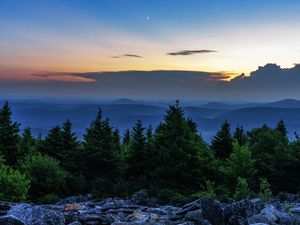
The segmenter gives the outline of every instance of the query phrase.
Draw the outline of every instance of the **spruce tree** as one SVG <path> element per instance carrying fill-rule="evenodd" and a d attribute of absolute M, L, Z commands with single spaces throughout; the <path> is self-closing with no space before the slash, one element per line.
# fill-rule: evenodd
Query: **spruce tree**
<path fill-rule="evenodd" d="M 211 148 L 215 153 L 216 158 L 223 159 L 228 158 L 232 151 L 232 140 L 230 128 L 230 124 L 226 120 L 223 124 L 220 131 L 217 132 L 211 143 Z"/>
<path fill-rule="evenodd" d="M 2 154 L 7 164 L 11 166 L 14 166 L 18 160 L 18 154 L 19 148 L 18 150 L 19 132 L 19 125 L 17 122 L 13 122 L 12 119 L 12 113 L 8 103 L 6 101 L 0 112 L 0 154 Z"/>
<path fill-rule="evenodd" d="M 147 162 L 146 143 L 146 139 L 144 133 L 145 129 L 142 124 L 143 123 L 139 120 L 138 120 L 132 131 L 132 139 L 131 144 L 128 151 L 127 159 L 126 159 L 128 167 L 127 171 L 127 175 L 130 180 L 139 181 L 143 179 L 146 174 L 145 173 L 148 168 L 147 167 Z"/>
<path fill-rule="evenodd" d="M 288 138 L 288 134 L 285 123 L 282 119 L 278 122 L 276 129 L 282 136 L 282 137 L 286 139 Z"/>
<path fill-rule="evenodd" d="M 76 135 L 72 130 L 72 124 L 70 120 L 69 119 L 64 123 L 63 123 L 61 131 L 61 138 L 62 144 L 60 152 L 61 157 L 60 162 L 61 160 L 61 165 L 66 169 L 70 171 L 72 171 L 76 170 L 77 165 L 76 164 L 76 159 L 78 152 L 79 146 L 79 142 Z"/>
<path fill-rule="evenodd" d="M 152 147 L 153 149 L 154 136 L 153 132 L 153 128 L 150 124 L 149 126 L 146 130 L 146 149 L 147 147 L 148 151 L 151 151 Z"/>
<path fill-rule="evenodd" d="M 233 150 L 229 157 L 224 164 L 224 168 L 220 169 L 224 172 L 227 182 L 226 186 L 232 189 L 234 184 L 239 177 L 245 179 L 250 183 L 252 182 L 253 183 L 255 173 L 257 172 L 255 168 L 255 162 L 253 159 L 252 154 L 247 145 L 242 145 L 244 146 L 239 145 L 238 141 L 235 139 L 233 143 Z"/>
<path fill-rule="evenodd" d="M 213 161 L 207 150 L 203 147 L 204 145 L 195 131 L 195 127 L 191 126 L 192 123 L 184 117 L 184 113 L 177 100 L 175 105 L 170 106 L 164 119 L 164 122 L 159 125 L 156 131 L 154 142 L 154 148 L 150 153 L 151 157 L 149 157 L 155 167 L 152 168 L 152 181 L 154 185 L 158 185 L 159 188 L 165 188 L 182 193 L 190 193 L 194 191 L 198 191 L 200 187 L 199 184 L 204 182 L 204 176 L 212 176 L 210 169 L 211 163 Z"/>
<path fill-rule="evenodd" d="M 118 154 L 119 156 L 121 153 L 121 148 L 120 137 L 120 133 L 119 129 L 114 129 L 112 134 L 113 138 L 113 143 L 114 147 L 113 147 Z"/>
<path fill-rule="evenodd" d="M 95 119 L 91 124 L 90 127 L 86 130 L 86 134 L 84 136 L 84 141 L 85 159 L 83 160 L 85 171 L 86 176 L 91 180 L 98 179 L 97 184 L 101 185 L 100 184 L 104 182 L 113 181 L 119 174 L 119 159 L 117 150 L 115 148 L 114 139 L 111 126 L 110 128 L 109 120 L 102 120 L 102 112 L 100 108 Z"/>
<path fill-rule="evenodd" d="M 31 133 L 31 131 L 30 127 L 26 127 L 23 131 L 20 143 L 20 152 L 19 150 L 20 159 L 22 159 L 28 154 L 33 153 L 35 145 L 35 140 Z"/>
<path fill-rule="evenodd" d="M 124 133 L 123 139 L 122 143 L 124 144 L 122 145 L 128 145 L 130 143 L 131 139 L 131 133 L 129 129 L 126 129 Z"/>
<path fill-rule="evenodd" d="M 266 126 L 261 127 L 263 128 L 258 128 L 254 129 L 248 134 L 249 138 L 249 149 L 251 150 L 253 159 L 255 160 L 255 166 L 257 170 L 257 177 L 267 178 L 270 183 L 275 191 L 286 191 L 288 185 L 282 180 L 286 180 L 290 173 L 288 171 L 287 166 L 290 160 L 290 151 L 286 141 L 278 131 L 273 129 Z"/>
<path fill-rule="evenodd" d="M 239 145 L 241 145 L 241 146 L 246 144 L 246 136 L 243 126 L 239 126 L 237 127 L 236 128 L 236 129 L 233 135 L 233 139 L 236 139 L 237 140 Z"/>
<path fill-rule="evenodd" d="M 45 138 L 45 139 L 43 143 L 42 152 L 60 161 L 64 158 L 63 149 L 63 144 L 61 127 L 57 125 L 51 129 Z"/>

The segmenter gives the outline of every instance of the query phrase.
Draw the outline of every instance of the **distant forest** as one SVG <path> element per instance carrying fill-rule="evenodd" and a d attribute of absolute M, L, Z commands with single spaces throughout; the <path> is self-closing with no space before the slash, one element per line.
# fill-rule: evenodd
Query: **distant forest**
<path fill-rule="evenodd" d="M 155 130 L 151 127 L 144 127 L 139 119 L 133 128 L 127 130 L 121 138 L 118 129 L 111 126 L 108 118 L 103 118 L 101 108 L 87 130 L 82 141 L 78 139 L 72 129 L 72 124 L 69 119 L 63 124 L 54 126 L 45 137 L 39 136 L 34 138 L 29 127 L 21 132 L 19 123 L 12 120 L 12 112 L 7 101 L 2 107 L 0 113 L 0 200 L 13 201 L 29 201 L 47 203 L 55 202 L 62 197 L 87 193 L 93 193 L 97 198 L 114 197 L 126 197 L 142 189 L 148 190 L 150 194 L 157 197 L 162 202 L 182 202 L 205 196 L 213 198 L 228 198 L 241 199 L 258 196 L 268 201 L 272 194 L 296 193 L 300 191 L 300 138 L 296 135 L 295 140 L 289 141 L 284 121 L 279 121 L 277 127 L 273 128 L 264 125 L 246 132 L 242 126 L 231 129 L 230 124 L 225 121 L 210 143 L 206 143 L 197 131 L 197 126 L 191 118 L 186 118 L 183 110 L 178 101 L 173 105 L 169 106 L 164 118 Z"/>

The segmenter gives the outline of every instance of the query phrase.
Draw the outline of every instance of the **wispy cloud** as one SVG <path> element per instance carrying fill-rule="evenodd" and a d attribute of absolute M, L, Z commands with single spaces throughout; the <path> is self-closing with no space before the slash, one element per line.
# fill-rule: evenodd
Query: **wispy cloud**
<path fill-rule="evenodd" d="M 120 55 L 113 56 L 110 58 L 129 58 L 127 57 L 131 58 L 129 57 L 134 58 L 142 58 L 142 56 L 135 54 L 122 54 Z"/>
<path fill-rule="evenodd" d="M 207 50 L 203 49 L 205 50 L 184 50 L 175 52 L 171 52 L 167 53 L 167 55 L 176 56 L 184 56 L 196 54 L 204 54 L 218 52 L 214 50 Z"/>
<path fill-rule="evenodd" d="M 71 82 L 79 82 L 84 83 L 95 82 L 95 80 L 94 79 L 82 76 L 80 75 L 82 74 L 73 73 L 57 72 L 59 73 L 52 72 L 50 73 L 37 73 L 31 74 L 31 76 L 39 78 L 43 80 L 52 81 Z"/>

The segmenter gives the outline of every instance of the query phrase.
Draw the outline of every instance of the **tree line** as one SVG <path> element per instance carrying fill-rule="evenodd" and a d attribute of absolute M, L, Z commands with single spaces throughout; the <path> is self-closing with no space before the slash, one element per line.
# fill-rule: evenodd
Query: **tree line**
<path fill-rule="evenodd" d="M 111 127 L 109 119 L 103 118 L 101 108 L 83 136 L 83 141 L 79 140 L 72 129 L 72 124 L 69 119 L 61 125 L 54 126 L 44 138 L 40 135 L 34 138 L 29 127 L 20 132 L 20 123 L 12 121 L 12 113 L 7 101 L 2 107 L 0 113 L 0 200 L 19 201 L 52 202 L 66 196 L 92 192 L 95 196 L 102 198 L 111 196 L 126 197 L 139 190 L 146 189 L 153 195 L 157 196 L 163 201 L 178 201 L 206 196 L 219 198 L 232 197 L 240 199 L 265 193 L 278 193 L 283 192 L 298 193 L 300 184 L 300 139 L 297 135 L 294 141 L 289 140 L 284 122 L 281 120 L 274 129 L 265 125 L 246 132 L 241 125 L 232 131 L 229 123 L 225 121 L 210 143 L 206 143 L 197 130 L 197 126 L 193 120 L 185 117 L 183 110 L 178 101 L 169 107 L 161 123 L 154 129 L 150 126 L 146 128 L 139 119 L 131 130 L 127 129 L 121 137 L 118 129 Z"/>

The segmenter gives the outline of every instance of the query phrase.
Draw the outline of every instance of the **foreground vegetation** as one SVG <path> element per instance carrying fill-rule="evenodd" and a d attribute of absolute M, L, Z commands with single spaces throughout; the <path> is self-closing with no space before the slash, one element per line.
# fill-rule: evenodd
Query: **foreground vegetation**
<path fill-rule="evenodd" d="M 53 202 L 64 196 L 92 192 L 100 198 L 111 196 L 127 197 L 137 190 L 146 189 L 163 201 L 181 201 L 204 196 L 221 198 L 230 197 L 237 199 L 247 198 L 254 195 L 259 195 L 264 201 L 268 201 L 273 193 L 287 192 L 292 193 L 298 193 L 300 185 L 300 138 L 296 135 L 295 140 L 289 141 L 283 120 L 279 122 L 276 128 L 271 128 L 266 125 L 246 132 L 239 126 L 232 132 L 229 124 L 226 120 L 209 145 L 202 138 L 198 133 L 196 124 L 190 118 L 185 118 L 184 113 L 178 102 L 169 107 L 163 120 L 154 131 L 151 127 L 145 128 L 141 121 L 137 121 L 134 127 L 124 133 L 122 141 L 118 130 L 110 126 L 109 120 L 103 118 L 100 108 L 95 118 L 86 130 L 83 141 L 79 141 L 72 129 L 72 123 L 68 120 L 60 126 L 53 127 L 44 139 L 40 134 L 37 138 L 33 137 L 29 128 L 24 129 L 20 135 L 19 123 L 12 121 L 12 111 L 6 102 L 0 112 L 0 200 L 17 201 Z"/>

